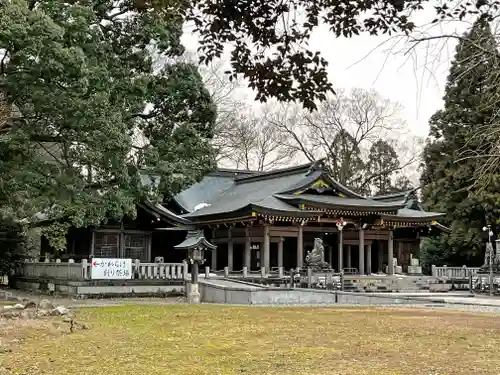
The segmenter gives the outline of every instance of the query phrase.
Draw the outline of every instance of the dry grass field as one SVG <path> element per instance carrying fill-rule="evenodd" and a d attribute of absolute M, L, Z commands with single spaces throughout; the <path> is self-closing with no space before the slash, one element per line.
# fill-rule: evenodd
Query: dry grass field
<path fill-rule="evenodd" d="M 375 308 L 280 308 L 232 307 L 212 305 L 171 305 L 167 306 L 128 306 L 84 309 L 78 312 L 78 319 L 89 324 L 91 330 L 79 331 L 70 334 L 63 323 L 54 324 L 46 321 L 37 323 L 5 321 L 0 326 L 0 339 L 11 339 L 11 352 L 0 354 L 0 374 L 105 375 L 151 374 L 174 375 L 254 374 L 259 375 L 282 374 L 329 375 L 333 374 L 354 375 L 372 374 L 377 375 L 402 374 L 443 375 L 498 374 L 500 366 L 500 317 L 469 313 L 431 310 Z"/>

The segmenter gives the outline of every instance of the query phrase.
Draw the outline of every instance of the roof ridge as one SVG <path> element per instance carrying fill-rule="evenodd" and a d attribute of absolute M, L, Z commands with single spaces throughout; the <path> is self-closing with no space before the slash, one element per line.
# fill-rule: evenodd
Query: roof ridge
<path fill-rule="evenodd" d="M 214 172 L 234 172 L 238 173 L 255 174 L 262 173 L 261 171 L 245 169 L 231 168 L 219 168 L 219 167 L 215 169 Z"/>
<path fill-rule="evenodd" d="M 377 200 L 391 198 L 400 196 L 405 197 L 406 197 L 410 194 L 420 189 L 420 187 L 414 187 L 414 188 L 406 190 L 401 190 L 403 191 L 388 194 L 376 195 L 369 197 L 370 199 Z"/>
<path fill-rule="evenodd" d="M 262 172 L 255 174 L 245 176 L 235 177 L 235 182 L 236 184 L 255 181 L 268 179 L 270 178 L 289 175 L 301 172 L 308 172 L 317 162 L 308 162 L 310 163 L 290 167 L 268 171 L 266 172 Z"/>

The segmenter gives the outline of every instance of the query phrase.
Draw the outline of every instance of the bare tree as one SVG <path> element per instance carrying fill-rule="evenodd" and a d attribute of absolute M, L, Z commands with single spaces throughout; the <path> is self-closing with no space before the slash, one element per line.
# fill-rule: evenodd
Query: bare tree
<path fill-rule="evenodd" d="M 392 175 L 417 164 L 419 152 L 409 152 L 410 146 L 419 144 L 410 134 L 404 121 L 399 117 L 402 107 L 380 96 L 377 92 L 355 89 L 350 91 L 341 91 L 335 96 L 321 103 L 317 111 L 311 113 L 303 111 L 295 107 L 284 108 L 285 113 L 269 118 L 269 122 L 279 130 L 284 147 L 288 149 L 290 153 L 296 153 L 300 154 L 309 161 L 325 158 L 333 177 L 340 182 L 361 192 L 369 194 L 371 190 L 371 185 L 378 174 L 370 173 L 366 167 L 368 163 L 368 152 L 372 144 L 382 139 L 388 142 L 396 151 L 399 157 L 397 165 L 392 163 L 390 169 L 377 172 Z M 402 139 L 408 140 L 412 138 L 409 142 L 401 142 Z"/>
<path fill-rule="evenodd" d="M 238 168 L 242 168 L 250 170 L 263 171 L 278 168 L 290 164 L 293 159 L 294 153 L 283 147 L 284 142 L 283 135 L 268 119 L 275 115 L 270 106 L 264 106 L 259 114 L 249 109 L 244 113 L 240 113 L 224 137 L 225 159 Z"/>
<path fill-rule="evenodd" d="M 219 60 L 206 65 L 200 65 L 199 70 L 205 85 L 211 93 L 213 102 L 217 107 L 217 120 L 215 126 L 213 144 L 219 165 L 228 166 L 252 170 L 262 171 L 280 167 L 290 163 L 293 155 L 282 147 L 281 133 L 268 123 L 267 118 L 273 114 L 271 105 L 264 105 L 257 111 L 249 106 L 243 99 L 240 89 L 246 86 L 239 81 L 229 79 L 228 75 L 224 73 L 227 68 L 225 61 Z M 193 54 L 187 53 L 182 59 L 195 63 L 199 59 Z"/>

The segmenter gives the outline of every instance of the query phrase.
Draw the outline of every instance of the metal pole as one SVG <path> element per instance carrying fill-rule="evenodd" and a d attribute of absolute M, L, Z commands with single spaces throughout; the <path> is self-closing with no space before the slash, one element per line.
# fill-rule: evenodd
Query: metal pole
<path fill-rule="evenodd" d="M 490 225 L 488 225 L 488 235 L 490 248 L 489 265 L 489 295 L 492 296 L 493 294 L 493 269 L 492 265 L 493 261 L 493 249 L 491 239 L 492 231 L 491 233 Z"/>

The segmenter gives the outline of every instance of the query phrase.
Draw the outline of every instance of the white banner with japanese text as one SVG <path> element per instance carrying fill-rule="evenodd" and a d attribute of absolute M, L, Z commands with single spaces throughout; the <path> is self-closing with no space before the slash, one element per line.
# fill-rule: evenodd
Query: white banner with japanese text
<path fill-rule="evenodd" d="M 91 279 L 132 279 L 132 259 L 108 258 L 92 258 L 92 264 Z"/>

